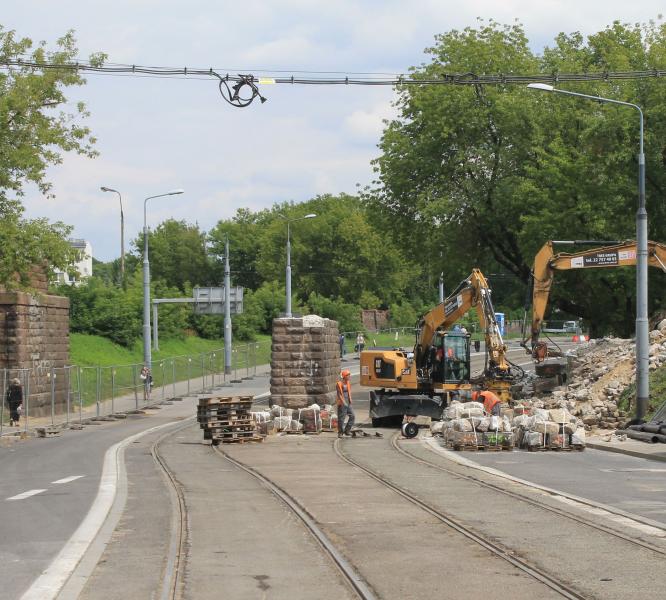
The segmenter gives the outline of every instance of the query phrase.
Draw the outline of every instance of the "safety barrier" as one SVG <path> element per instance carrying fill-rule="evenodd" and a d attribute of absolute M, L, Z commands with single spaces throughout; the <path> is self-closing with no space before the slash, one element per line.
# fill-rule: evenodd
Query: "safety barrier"
<path fill-rule="evenodd" d="M 225 373 L 224 349 L 193 355 L 171 357 L 152 361 L 152 382 L 147 378 L 142 378 L 143 363 L 123 365 L 83 367 L 79 366 L 53 367 L 38 367 L 31 369 L 0 369 L 0 435 L 24 431 L 36 427 L 52 427 L 74 423 L 81 423 L 85 420 L 106 419 L 115 414 L 138 410 L 159 401 L 180 399 L 181 397 L 229 385 L 236 382 L 251 379 L 257 375 L 258 362 L 267 352 L 262 353 L 259 342 L 235 346 L 232 350 L 230 373 Z M 10 412 L 6 397 L 9 387 L 13 379 L 18 379 L 22 388 L 23 402 L 18 427 L 9 427 Z"/>

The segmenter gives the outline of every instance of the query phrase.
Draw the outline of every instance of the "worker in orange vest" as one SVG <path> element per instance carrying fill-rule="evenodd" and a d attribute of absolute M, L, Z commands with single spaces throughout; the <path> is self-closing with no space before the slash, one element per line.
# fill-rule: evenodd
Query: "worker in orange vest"
<path fill-rule="evenodd" d="M 501 402 L 497 395 L 487 389 L 482 391 L 474 391 L 472 394 L 472 400 L 484 403 L 484 410 L 490 415 L 500 416 L 501 412 Z"/>
<path fill-rule="evenodd" d="M 349 370 L 345 369 L 341 371 L 341 380 L 336 383 L 336 400 L 338 419 L 338 436 L 340 439 L 344 435 L 350 436 L 352 428 L 355 422 L 355 415 L 352 406 L 351 381 L 350 380 L 351 374 Z M 346 427 L 344 423 L 346 415 L 348 419 Z"/>

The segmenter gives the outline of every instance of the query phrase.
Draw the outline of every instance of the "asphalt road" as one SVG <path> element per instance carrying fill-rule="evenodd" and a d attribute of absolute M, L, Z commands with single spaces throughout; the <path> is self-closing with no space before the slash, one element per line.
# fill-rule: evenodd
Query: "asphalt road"
<path fill-rule="evenodd" d="M 0 451 L 0 501 L 3 505 L 3 534 L 0 538 L 0 576 L 3 582 L 1 597 L 18 598 L 52 561 L 86 516 L 97 494 L 105 452 L 114 444 L 143 430 L 193 414 L 193 403 L 184 401 L 146 415 L 138 415 L 122 421 L 90 425 L 80 431 L 66 431 L 59 437 L 18 441 L 4 441 Z M 627 510 L 648 516 L 653 519 L 664 518 L 664 504 L 657 498 L 661 473 L 635 470 L 654 468 L 648 461 L 588 451 L 583 454 L 568 456 L 547 454 L 534 456 L 504 455 L 480 457 L 485 460 L 507 460 L 507 464 L 493 465 L 504 470 L 519 469 L 526 479 L 532 478 L 552 487 L 585 485 L 585 494 L 578 488 L 577 495 L 593 494 L 602 495 L 605 502 L 614 501 Z M 257 395 L 268 390 L 268 381 L 263 379 L 236 386 L 233 391 Z M 510 350 L 510 359 L 523 367 L 530 366 L 530 359 L 520 347 Z M 354 396 L 359 412 L 367 411 L 368 393 L 355 385 Z M 482 368 L 483 354 L 472 354 L 472 371 Z M 552 461 L 558 468 L 543 468 L 544 461 Z M 343 364 L 354 368 L 358 363 L 354 360 L 347 360 Z M 630 490 L 628 483 L 636 483 Z"/>

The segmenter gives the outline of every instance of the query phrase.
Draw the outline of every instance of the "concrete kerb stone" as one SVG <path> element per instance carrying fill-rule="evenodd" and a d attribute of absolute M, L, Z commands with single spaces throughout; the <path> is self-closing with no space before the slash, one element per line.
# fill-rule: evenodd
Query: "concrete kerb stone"
<path fill-rule="evenodd" d="M 648 452 L 641 452 L 636 450 L 614 446 L 611 446 L 607 444 L 592 442 L 587 441 L 586 447 L 597 450 L 622 454 L 633 457 L 662 462 L 666 462 L 666 445 L 655 444 L 656 447 L 663 446 L 664 453 L 660 455 Z"/>

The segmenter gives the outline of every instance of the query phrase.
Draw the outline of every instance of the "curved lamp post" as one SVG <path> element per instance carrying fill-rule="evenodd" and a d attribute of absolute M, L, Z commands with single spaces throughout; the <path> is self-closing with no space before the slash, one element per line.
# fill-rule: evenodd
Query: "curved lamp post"
<path fill-rule="evenodd" d="M 643 111 L 638 105 L 617 100 L 558 89 L 550 85 L 542 83 L 528 84 L 527 88 L 548 92 L 578 97 L 598 102 L 626 106 L 637 110 L 640 118 L 639 123 L 638 184 L 639 191 L 638 198 L 638 207 L 636 215 L 637 267 L 636 279 L 637 284 L 636 327 L 636 421 L 644 420 L 647 410 L 649 399 L 649 347 L 647 310 L 648 296 L 648 249 L 647 238 L 648 222 L 645 204 L 645 167 L 644 144 L 644 128 Z"/>
<path fill-rule="evenodd" d="M 120 192 L 114 189 L 103 186 L 99 189 L 104 192 L 112 192 L 118 194 L 120 205 L 120 210 L 121 238 L 121 261 L 120 265 L 121 275 L 121 282 L 124 286 L 125 264 L 124 239 L 124 217 L 122 203 L 122 198 Z"/>
<path fill-rule="evenodd" d="M 181 194 L 185 191 L 181 189 L 177 189 L 165 193 L 148 197 L 144 201 L 144 224 L 143 228 L 144 242 L 143 281 L 143 349 L 144 365 L 151 369 L 152 358 L 151 351 L 151 336 L 150 313 L 150 277 L 148 247 L 148 234 L 146 214 L 146 207 L 148 200 L 161 197 Z"/>
<path fill-rule="evenodd" d="M 287 318 L 292 318 L 291 303 L 291 272 L 290 249 L 290 224 L 294 222 L 306 219 L 315 218 L 317 215 L 313 213 L 293 219 L 289 219 L 285 215 L 278 213 L 280 217 L 287 221 L 287 254 L 286 277 L 286 299 L 285 314 Z"/>

